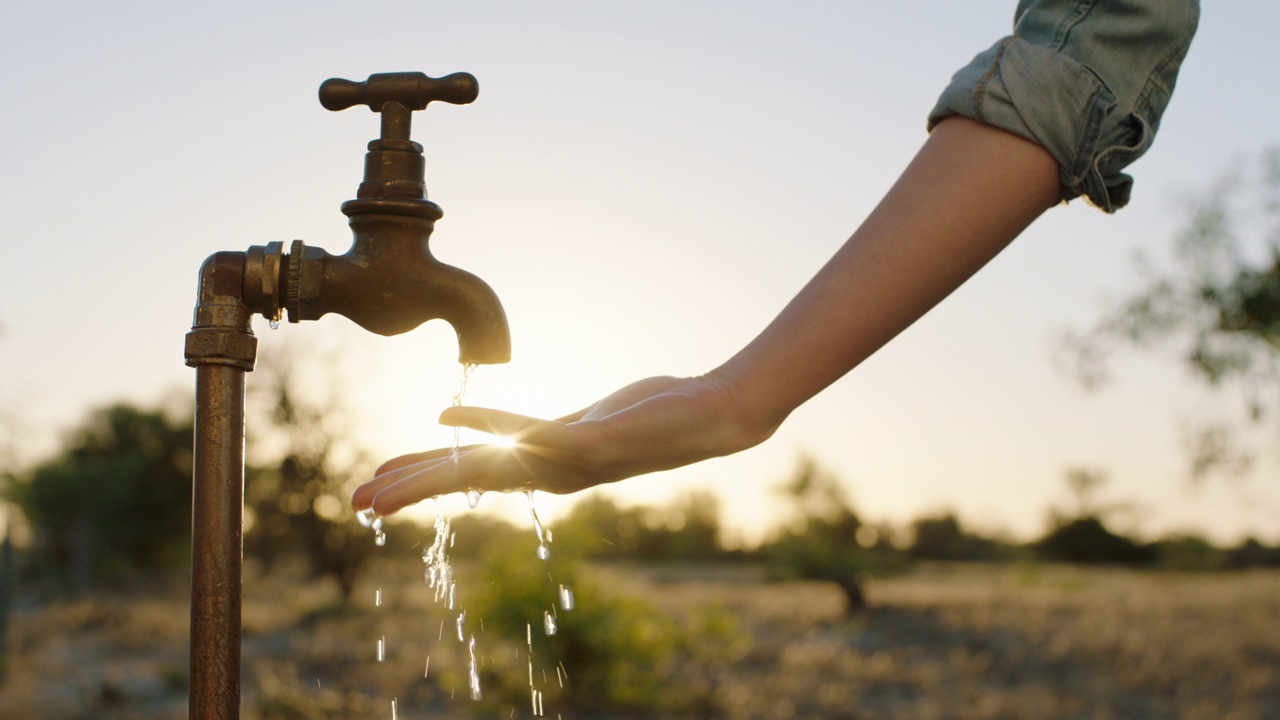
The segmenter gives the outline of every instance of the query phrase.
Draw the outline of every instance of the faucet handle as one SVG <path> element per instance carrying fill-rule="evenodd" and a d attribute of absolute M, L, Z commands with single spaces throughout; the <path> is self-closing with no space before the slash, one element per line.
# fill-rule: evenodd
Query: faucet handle
<path fill-rule="evenodd" d="M 332 111 L 340 111 L 358 105 L 366 105 L 376 112 L 381 112 L 388 101 L 398 103 L 410 110 L 424 110 L 431 101 L 442 101 L 454 104 L 467 104 L 473 102 L 478 95 L 478 82 L 473 75 L 463 72 L 455 73 L 439 78 L 432 78 L 420 72 L 373 74 L 365 81 L 354 81 L 337 78 L 328 79 L 320 86 L 319 97 L 322 106 Z"/>
<path fill-rule="evenodd" d="M 411 112 L 425 109 L 431 101 L 441 101 L 453 104 L 470 104 L 478 95 L 478 82 L 473 75 L 463 72 L 455 73 L 439 78 L 432 78 L 420 72 L 374 73 L 365 81 L 353 81 L 334 77 L 322 83 L 319 90 L 320 103 L 328 110 L 339 111 L 358 105 L 366 105 L 373 111 L 382 114 L 381 140 L 409 142 Z"/>

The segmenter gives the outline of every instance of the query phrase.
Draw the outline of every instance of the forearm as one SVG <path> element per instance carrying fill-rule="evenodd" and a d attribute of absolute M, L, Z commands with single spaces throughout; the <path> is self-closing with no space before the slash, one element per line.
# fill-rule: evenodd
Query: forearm
<path fill-rule="evenodd" d="M 943 121 L 880 204 L 824 267 L 757 338 L 709 375 L 729 388 L 737 418 L 750 445 L 768 436 L 791 411 L 859 364 L 967 280 L 1061 196 L 1057 163 L 1042 147 L 1014 135 L 958 116 Z"/>

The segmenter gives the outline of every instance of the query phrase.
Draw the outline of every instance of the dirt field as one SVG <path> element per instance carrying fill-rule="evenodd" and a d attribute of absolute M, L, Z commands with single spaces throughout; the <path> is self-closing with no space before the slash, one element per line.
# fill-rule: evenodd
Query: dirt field
<path fill-rule="evenodd" d="M 672 616 L 688 619 L 711 612 L 727 624 L 714 660 L 666 668 L 701 695 L 699 716 L 723 718 L 1173 718 L 1227 720 L 1280 719 L 1280 573 L 1181 574 L 1031 566 L 930 566 L 867 585 L 872 611 L 846 619 L 839 590 L 822 584 L 763 584 L 756 569 L 739 567 L 598 568 L 595 580 L 615 592 L 644 599 Z M 246 579 L 243 718 L 391 718 L 394 697 L 399 718 L 475 718 L 467 693 L 465 651 L 449 635 L 420 578 L 420 564 L 371 570 L 349 609 L 341 609 L 330 586 L 287 581 L 288 572 Z M 181 583 L 128 596 L 116 595 L 18 609 L 11 621 L 10 655 L 0 697 L 0 718 L 185 718 L 187 606 Z M 486 711 L 492 717 L 531 717 L 527 704 Z M 585 718 L 547 705 L 546 717 Z M 386 637 L 384 663 L 376 661 L 377 641 Z M 373 607 L 380 587 L 384 604 Z"/>

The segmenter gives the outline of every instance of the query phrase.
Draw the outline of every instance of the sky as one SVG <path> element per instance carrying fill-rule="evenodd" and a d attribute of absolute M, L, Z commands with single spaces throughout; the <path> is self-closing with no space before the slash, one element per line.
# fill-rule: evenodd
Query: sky
<path fill-rule="evenodd" d="M 700 373 L 715 367 L 759 332 L 870 211 L 925 139 L 925 117 L 953 72 L 1009 31 L 1014 2 L 596 2 L 228 2 L 0 3 L 0 65 L 7 69 L 0 126 L 0 186 L 7 260 L 0 264 L 0 407 L 20 420 L 21 452 L 29 461 L 49 452 L 88 408 L 124 399 L 148 404 L 191 388 L 195 377 L 181 357 L 201 261 L 214 252 L 300 238 L 338 254 L 351 242 L 339 204 L 353 197 L 378 119 L 366 111 L 327 112 L 315 100 L 320 81 L 389 71 L 470 72 L 480 80 L 480 98 L 470 106 L 434 105 L 414 119 L 414 139 L 426 147 L 428 195 L 446 211 L 430 243 L 437 257 L 483 277 L 503 299 L 513 333 L 513 363 L 477 369 L 466 388 L 465 402 L 546 417 L 567 413 L 643 376 Z M 1249 534 L 1280 541 L 1280 444 L 1266 444 L 1254 475 L 1196 486 L 1188 481 L 1185 427 L 1235 407 L 1202 391 L 1169 354 L 1120 356 L 1111 388 L 1088 394 L 1053 365 L 1056 339 L 1065 327 L 1084 327 L 1135 285 L 1134 254 L 1165 258 L 1191 199 L 1280 139 L 1280 95 L 1258 80 L 1280 65 L 1280 5 L 1228 0 L 1209 3 L 1154 148 L 1129 170 L 1137 180 L 1131 206 L 1110 217 L 1079 202 L 1052 210 L 972 281 L 859 368 L 794 413 L 770 442 L 741 454 L 615 485 L 606 490 L 624 503 L 663 503 L 692 488 L 716 491 L 732 535 L 751 541 L 782 519 L 776 488 L 806 455 L 839 478 L 864 517 L 898 523 L 949 509 L 973 527 L 1027 538 L 1043 530 L 1047 509 L 1070 502 L 1063 478 L 1072 467 L 1094 468 L 1110 478 L 1100 498 L 1138 508 L 1116 522 L 1144 535 L 1191 529 L 1228 542 Z M 365 334 L 341 317 L 272 329 L 257 321 L 263 356 L 284 347 L 343 350 L 362 439 L 383 457 L 447 444 L 453 436 L 434 422 L 459 383 L 455 338 L 440 321 L 390 340 Z M 573 499 L 545 498 L 544 513 L 562 514 Z M 512 500 L 486 498 L 485 505 L 506 513 Z"/>

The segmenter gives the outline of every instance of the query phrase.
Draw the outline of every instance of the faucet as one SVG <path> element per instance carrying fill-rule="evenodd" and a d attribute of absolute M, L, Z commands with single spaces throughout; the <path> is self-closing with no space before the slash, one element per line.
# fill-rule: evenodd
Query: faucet
<path fill-rule="evenodd" d="M 245 252 L 215 252 L 201 266 L 192 331 L 186 335 L 185 362 L 197 370 L 193 486 L 192 583 L 189 717 L 193 720 L 228 720 L 239 717 L 245 374 L 255 368 L 257 340 L 251 329 L 252 316 L 259 313 L 274 325 L 286 314 L 291 324 L 336 313 L 377 334 L 388 336 L 407 332 L 432 319 L 445 319 L 457 332 L 460 363 L 500 364 L 510 360 L 510 336 L 504 311 L 494 291 L 476 276 L 438 261 L 429 250 L 428 240 L 443 211 L 425 195 L 423 147 L 409 138 L 412 114 L 434 101 L 467 105 L 478 96 L 477 80 L 465 72 L 433 79 L 420 72 L 373 74 L 365 81 L 329 79 L 320 86 L 320 104 L 335 112 L 362 104 L 381 115 L 381 136 L 368 144 L 364 174 L 355 199 L 341 204 L 355 238 L 349 251 L 339 256 L 294 239 L 286 253 L 282 241 L 251 247 Z"/>

